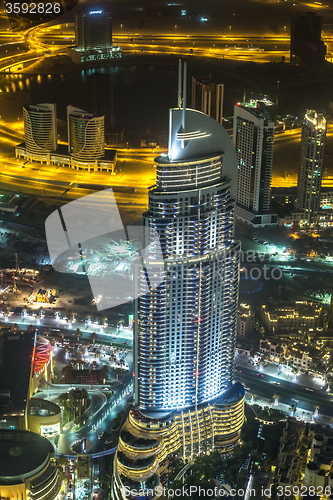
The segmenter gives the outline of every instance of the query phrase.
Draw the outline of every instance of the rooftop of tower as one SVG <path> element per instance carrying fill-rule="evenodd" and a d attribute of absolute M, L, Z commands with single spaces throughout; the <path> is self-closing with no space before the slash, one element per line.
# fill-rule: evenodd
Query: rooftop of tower
<path fill-rule="evenodd" d="M 45 438 L 32 432 L 21 430 L 9 430 L 0 430 L 0 447 L 1 451 L 0 458 L 0 485 L 4 485 L 17 484 L 22 482 L 27 478 L 31 478 L 43 468 L 47 463 L 54 450 L 52 444 Z"/>
<path fill-rule="evenodd" d="M 222 168 L 221 177 L 230 179 L 232 182 L 232 191 L 237 182 L 237 162 L 236 155 L 232 140 L 226 129 L 215 120 L 204 113 L 191 109 L 174 108 L 170 109 L 169 128 L 169 141 L 168 154 L 164 156 L 160 156 L 155 160 L 160 164 L 169 165 L 199 161 L 212 158 L 218 156 L 222 156 Z M 236 192 L 232 192 L 232 198 L 236 196 Z"/>
<path fill-rule="evenodd" d="M 326 119 L 323 114 L 324 113 L 318 113 L 314 110 L 308 110 L 306 111 L 304 120 L 309 122 L 313 124 L 317 129 L 322 129 L 326 128 Z"/>
<path fill-rule="evenodd" d="M 264 119 L 265 121 L 265 126 L 269 122 L 273 122 L 273 120 L 267 106 L 264 101 L 255 100 L 248 103 L 237 103 L 237 106 L 247 111 L 257 118 L 260 119 Z"/>

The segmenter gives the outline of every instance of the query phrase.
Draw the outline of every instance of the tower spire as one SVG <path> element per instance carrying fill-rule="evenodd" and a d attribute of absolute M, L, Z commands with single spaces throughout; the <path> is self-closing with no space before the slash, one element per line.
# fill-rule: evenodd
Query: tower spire
<path fill-rule="evenodd" d="M 186 107 L 186 93 L 187 73 L 187 64 L 185 60 L 184 64 L 183 79 L 183 90 L 182 111 L 182 126 L 184 131 L 185 131 L 185 127 Z"/>
<path fill-rule="evenodd" d="M 181 59 L 179 59 L 178 76 L 178 108 L 180 109 L 182 105 L 182 63 Z"/>

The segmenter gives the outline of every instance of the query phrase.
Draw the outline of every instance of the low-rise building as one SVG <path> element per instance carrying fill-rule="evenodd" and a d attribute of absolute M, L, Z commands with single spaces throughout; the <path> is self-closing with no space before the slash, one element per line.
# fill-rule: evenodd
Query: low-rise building
<path fill-rule="evenodd" d="M 310 426 L 309 433 L 309 437 L 311 440 L 311 446 L 307 464 L 304 472 L 303 485 L 308 488 L 312 486 L 316 488 L 320 487 L 324 489 L 327 487 L 329 488 L 333 486 L 333 428 L 314 424 Z"/>
<path fill-rule="evenodd" d="M 272 333 L 287 331 L 296 331 L 305 333 L 310 329 L 314 330 L 319 327 L 320 317 L 322 310 L 321 304 L 315 302 L 303 301 L 296 301 L 294 302 L 280 302 L 276 304 L 268 304 L 262 306 L 263 318 L 265 324 Z"/>
<path fill-rule="evenodd" d="M 250 305 L 242 303 L 239 305 L 237 319 L 237 338 L 242 339 L 246 338 L 252 331 L 254 327 L 254 315 Z"/>
<path fill-rule="evenodd" d="M 259 353 L 263 354 L 269 357 L 273 361 L 280 362 L 281 358 L 285 358 L 287 351 L 287 344 L 283 343 L 278 340 L 274 339 L 261 339 L 259 347 Z"/>
<path fill-rule="evenodd" d="M 288 354 L 287 359 L 288 365 L 298 369 L 301 371 L 306 371 L 310 369 L 312 362 L 312 357 L 308 355 L 310 354 L 308 352 L 302 351 L 298 349 L 291 349 Z"/>
<path fill-rule="evenodd" d="M 276 477 L 277 481 L 277 485 L 282 487 L 291 486 L 298 484 L 300 471 L 300 449 L 301 441 L 304 431 L 304 426 L 303 422 L 299 421 L 294 417 L 288 417 L 283 434 L 280 440 L 280 446 L 278 456 L 278 461 Z"/>

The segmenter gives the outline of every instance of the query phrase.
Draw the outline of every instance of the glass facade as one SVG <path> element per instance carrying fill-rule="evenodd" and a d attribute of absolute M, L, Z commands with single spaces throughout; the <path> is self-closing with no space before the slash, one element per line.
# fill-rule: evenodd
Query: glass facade
<path fill-rule="evenodd" d="M 224 453 L 230 452 L 239 438 L 244 419 L 244 387 L 233 382 L 239 275 L 239 243 L 234 240 L 234 205 L 237 183 L 237 160 L 231 139 L 223 127 L 202 112 L 180 109 L 170 109 L 170 127 L 168 155 L 156 158 L 156 185 L 150 188 L 148 210 L 143 214 L 145 259 L 143 268 L 137 268 L 135 283 L 137 300 L 134 321 L 134 404 L 121 430 L 118 449 L 115 456 L 112 498 L 116 500 L 127 498 L 156 499 L 155 489 L 168 469 L 168 456 L 177 452 L 184 460 L 217 449 Z"/>
<path fill-rule="evenodd" d="M 140 295 L 136 326 L 136 340 L 138 348 L 136 371 L 138 378 L 136 403 L 140 408 L 166 410 L 190 407 L 219 396 L 233 381 L 233 371 L 238 286 L 239 246 L 233 239 L 233 201 L 230 195 L 230 182 L 221 180 L 222 156 L 199 162 L 184 162 L 176 166 L 157 157 L 157 186 L 149 192 L 149 209 L 144 215 L 144 224 L 148 230 L 149 240 L 145 243 L 149 246 L 153 260 L 157 239 L 161 246 L 164 259 L 164 272 L 162 284 L 154 290 L 149 291 L 144 271 L 140 280 Z M 175 189 L 173 174 L 177 168 L 178 183 Z"/>
<path fill-rule="evenodd" d="M 326 120 L 322 114 L 318 114 L 312 110 L 308 110 L 305 116 L 302 128 L 300 165 L 298 178 L 297 199 L 297 206 L 304 214 L 307 223 L 311 225 L 317 221 L 317 217 L 320 205 L 320 194 L 322 178 L 322 169 L 324 150 L 326 135 Z"/>

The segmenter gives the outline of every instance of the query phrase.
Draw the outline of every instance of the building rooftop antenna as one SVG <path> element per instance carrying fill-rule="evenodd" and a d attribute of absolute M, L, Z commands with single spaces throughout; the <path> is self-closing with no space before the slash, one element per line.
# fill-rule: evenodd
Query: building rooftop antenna
<path fill-rule="evenodd" d="M 183 130 L 185 133 L 185 127 L 186 107 L 186 94 L 187 74 L 187 64 L 185 60 L 184 64 L 183 79 L 183 88 L 182 97 L 183 95 L 182 104 L 182 124 Z"/>
<path fill-rule="evenodd" d="M 181 59 L 179 59 L 178 76 L 178 108 L 180 109 L 182 105 L 182 63 Z"/>

